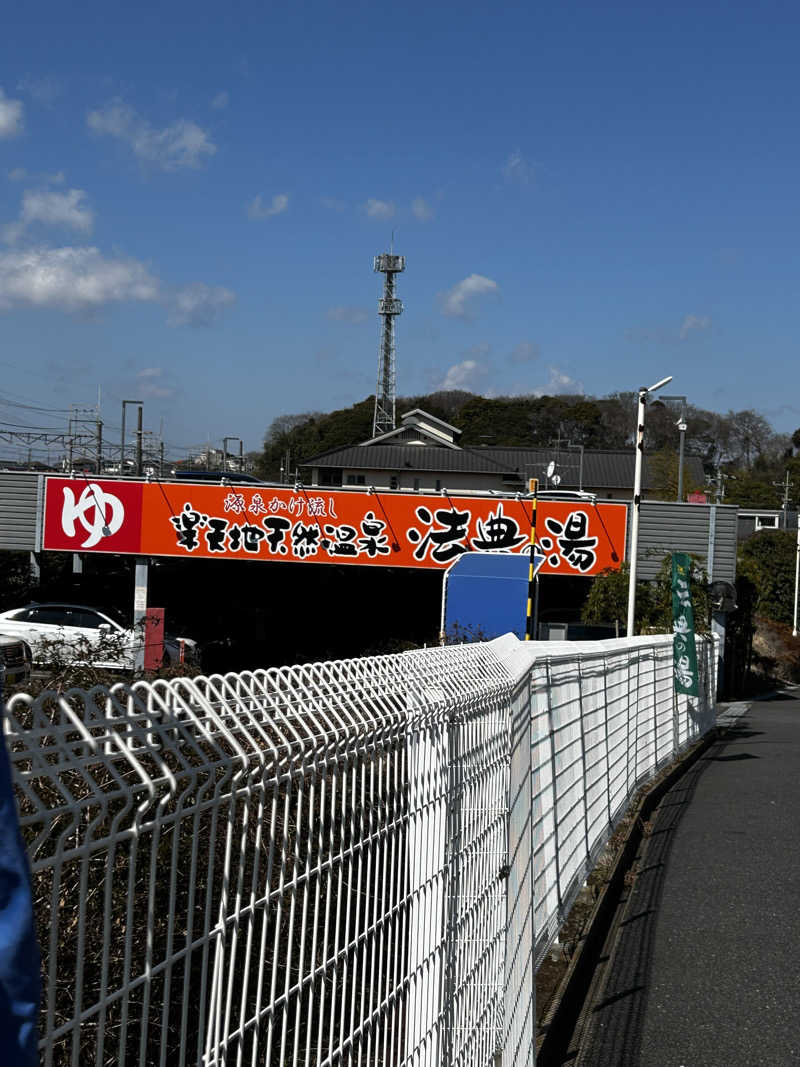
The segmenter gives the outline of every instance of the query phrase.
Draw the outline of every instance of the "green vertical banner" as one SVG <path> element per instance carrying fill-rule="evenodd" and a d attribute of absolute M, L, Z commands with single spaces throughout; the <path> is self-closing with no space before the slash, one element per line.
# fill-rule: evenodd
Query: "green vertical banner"
<path fill-rule="evenodd" d="M 690 587 L 691 560 L 686 553 L 672 553 L 672 596 L 674 643 L 674 682 L 676 692 L 695 697 L 699 696 L 699 684 L 695 637 L 694 618 Z"/>

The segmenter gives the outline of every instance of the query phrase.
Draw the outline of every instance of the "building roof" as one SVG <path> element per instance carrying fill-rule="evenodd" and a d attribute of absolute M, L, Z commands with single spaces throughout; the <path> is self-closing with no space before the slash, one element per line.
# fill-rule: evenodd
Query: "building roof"
<path fill-rule="evenodd" d="M 419 408 L 415 408 L 401 416 L 401 424 L 393 429 L 361 443 L 360 447 L 372 446 L 376 444 L 399 444 L 409 440 L 411 436 L 427 438 L 426 444 L 435 446 L 440 445 L 450 448 L 459 448 L 454 439 L 461 434 L 461 430 Z"/>
<path fill-rule="evenodd" d="M 488 447 L 455 449 L 437 446 L 371 444 L 367 447 L 359 445 L 330 450 L 305 460 L 301 467 L 331 468 L 366 471 L 377 470 L 480 474 L 502 476 L 505 481 L 524 481 L 531 477 L 538 477 L 544 484 L 547 465 L 556 459 L 556 470 L 561 478 L 559 489 L 579 488 L 580 452 L 569 450 Z M 635 451 L 631 450 L 585 450 L 583 454 L 583 484 L 585 488 L 632 489 L 634 479 Z M 685 473 L 700 483 L 703 479 L 702 462 L 698 456 L 685 456 Z M 643 466 L 643 489 L 649 489 L 652 484 L 647 454 Z"/>

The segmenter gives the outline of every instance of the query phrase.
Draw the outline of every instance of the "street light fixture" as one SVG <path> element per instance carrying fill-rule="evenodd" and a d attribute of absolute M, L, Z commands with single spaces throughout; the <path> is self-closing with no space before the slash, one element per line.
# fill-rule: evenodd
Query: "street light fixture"
<path fill-rule="evenodd" d="M 648 397 L 671 381 L 673 376 L 667 376 L 647 388 L 643 387 L 638 390 L 636 445 L 633 506 L 631 525 L 631 536 L 626 636 L 633 636 L 634 626 L 637 559 L 641 495 L 642 465 L 644 446 L 644 425 L 645 409 Z"/>

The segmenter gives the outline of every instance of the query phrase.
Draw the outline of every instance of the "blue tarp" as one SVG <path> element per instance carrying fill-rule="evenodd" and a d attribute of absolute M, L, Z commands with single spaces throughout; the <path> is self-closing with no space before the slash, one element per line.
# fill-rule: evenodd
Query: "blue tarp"
<path fill-rule="evenodd" d="M 19 829 L 8 754 L 0 721 L 0 1063 L 5 1067 L 30 1067 L 39 1063 L 36 1028 L 40 995 L 40 957 L 35 931 L 30 876 L 26 852 Z M 5 714 L 2 693 L 2 668 L 0 668 L 0 714 Z"/>

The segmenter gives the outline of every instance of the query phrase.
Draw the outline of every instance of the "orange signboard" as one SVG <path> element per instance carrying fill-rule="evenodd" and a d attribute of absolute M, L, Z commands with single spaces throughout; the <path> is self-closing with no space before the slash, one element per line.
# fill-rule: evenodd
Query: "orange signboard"
<path fill-rule="evenodd" d="M 528 553 L 531 523 L 531 500 L 518 497 L 471 497 L 334 490 L 318 487 L 227 486 L 47 478 L 43 548 L 60 551 L 129 553 L 152 556 L 388 566 L 445 569 L 464 551 Z M 537 506 L 537 547 L 546 558 L 541 574 L 594 575 L 607 568 L 618 568 L 624 556 L 627 512 L 626 504 L 541 500 Z"/>

